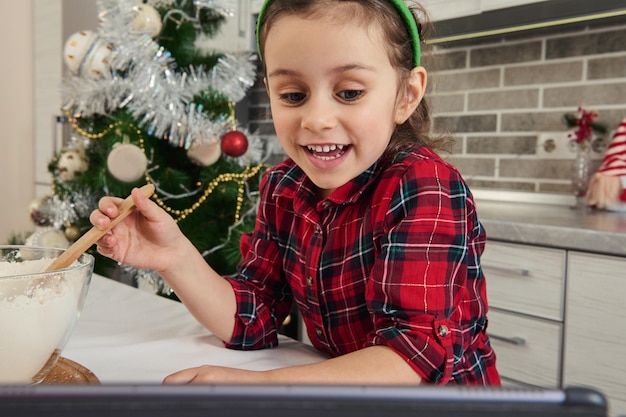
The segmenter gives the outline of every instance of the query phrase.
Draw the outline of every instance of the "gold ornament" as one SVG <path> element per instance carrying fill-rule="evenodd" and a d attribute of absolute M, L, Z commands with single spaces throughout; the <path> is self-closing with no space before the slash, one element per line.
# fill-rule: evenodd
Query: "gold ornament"
<path fill-rule="evenodd" d="M 71 225 L 69 225 L 65 227 L 64 233 L 66 238 L 71 241 L 74 241 L 80 237 L 81 233 L 79 228 L 75 226 Z"/>

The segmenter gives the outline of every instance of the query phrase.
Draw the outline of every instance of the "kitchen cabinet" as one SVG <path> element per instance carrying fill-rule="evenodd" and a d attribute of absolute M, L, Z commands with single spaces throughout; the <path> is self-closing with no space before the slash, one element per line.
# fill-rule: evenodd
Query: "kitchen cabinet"
<path fill-rule="evenodd" d="M 562 323 L 528 317 L 522 314 L 508 313 L 494 308 L 490 310 L 488 330 L 492 345 L 497 355 L 497 365 L 506 385 L 528 385 L 548 387 L 555 387 L 560 386 L 560 357 L 562 334 Z"/>
<path fill-rule="evenodd" d="M 611 414 L 626 414 L 626 258 L 575 252 L 569 252 L 568 257 L 568 268 L 566 291 L 567 303 L 565 321 L 565 339 L 563 385 L 579 385 L 584 384 L 600 388 L 610 399 Z"/>
<path fill-rule="evenodd" d="M 421 2 L 428 11 L 434 21 L 439 20 L 475 15 L 486 11 L 546 1 L 547 0 L 422 0 Z"/>
<path fill-rule="evenodd" d="M 601 255 L 577 251 L 493 240 L 489 240 L 482 258 L 482 263 L 487 281 L 487 290 L 490 309 L 488 316 L 488 333 L 497 356 L 497 364 L 504 384 L 525 385 L 554 388 L 577 385 L 589 386 L 600 390 L 609 400 L 610 415 L 626 415 L 626 307 L 626 257 Z"/>
<path fill-rule="evenodd" d="M 563 321 L 563 301 L 566 251 L 554 249 L 540 248 L 526 245 L 512 244 L 490 241 L 482 258 L 482 264 L 488 274 L 488 295 L 491 306 L 527 315 L 549 319 L 559 322 Z"/>
<path fill-rule="evenodd" d="M 566 251 L 493 241 L 489 240 L 481 261 L 486 276 L 489 306 L 488 323 L 488 333 L 497 356 L 497 365 L 504 382 L 509 383 L 551 387 L 561 386 L 561 359 L 563 326 L 565 271 Z"/>

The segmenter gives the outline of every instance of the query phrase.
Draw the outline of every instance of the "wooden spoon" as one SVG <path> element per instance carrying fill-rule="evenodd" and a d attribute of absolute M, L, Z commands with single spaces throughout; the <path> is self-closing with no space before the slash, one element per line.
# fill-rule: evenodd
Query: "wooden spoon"
<path fill-rule="evenodd" d="M 118 216 L 111 220 L 110 226 L 106 230 L 101 230 L 94 226 L 77 240 L 57 258 L 46 268 L 45 272 L 50 272 L 69 267 L 82 254 L 87 250 L 110 230 L 134 211 L 135 207 L 132 196 L 128 196 L 119 206 L 119 212 Z M 152 184 L 147 184 L 139 189 L 148 199 L 154 192 L 156 187 Z"/>

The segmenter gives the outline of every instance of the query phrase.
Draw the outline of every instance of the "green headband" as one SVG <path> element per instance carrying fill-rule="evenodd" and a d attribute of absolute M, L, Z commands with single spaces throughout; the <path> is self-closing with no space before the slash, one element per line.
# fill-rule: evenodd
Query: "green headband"
<path fill-rule="evenodd" d="M 421 51 L 419 30 L 413 14 L 403 0 L 389 0 L 395 7 L 398 11 L 407 27 L 412 40 L 414 55 L 414 64 L 416 67 L 420 66 L 421 58 L 420 60 Z M 259 56 L 261 57 L 260 31 L 263 18 L 268 7 L 272 0 L 265 0 L 260 10 L 258 17 L 256 31 L 256 39 Z"/>

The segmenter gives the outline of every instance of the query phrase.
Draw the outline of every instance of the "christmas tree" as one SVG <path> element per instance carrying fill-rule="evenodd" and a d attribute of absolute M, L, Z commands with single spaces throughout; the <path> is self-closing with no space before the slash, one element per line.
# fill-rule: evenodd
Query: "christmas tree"
<path fill-rule="evenodd" d="M 263 146 L 261 140 L 239 126 L 235 114 L 235 104 L 242 99 L 254 82 L 256 68 L 251 53 L 237 54 L 197 47 L 199 38 L 216 36 L 221 25 L 232 16 L 229 1 L 165 0 L 140 3 L 136 0 L 98 0 L 99 30 L 74 33 L 66 42 L 64 56 L 68 71 L 63 83 L 64 103 L 59 121 L 67 127 L 67 132 L 48 168 L 53 177 L 51 194 L 34 201 L 29 210 L 37 229 L 27 240 L 27 244 L 38 246 L 66 246 L 90 228 L 89 215 L 103 195 L 128 196 L 132 188 L 151 183 L 157 187 L 152 198 L 177 221 L 181 229 L 214 268 L 221 274 L 232 274 L 239 259 L 239 237 L 253 227 L 258 183 L 263 170 Z M 147 285 L 163 295 L 171 295 L 170 290 L 153 271 L 137 270 L 102 258 L 92 247 L 91 252 L 96 258 L 96 272 L 108 276 L 123 271 L 132 283 L 141 286 Z"/>

